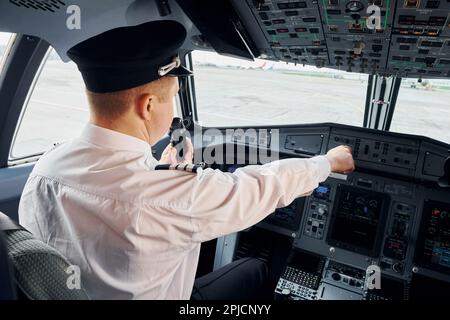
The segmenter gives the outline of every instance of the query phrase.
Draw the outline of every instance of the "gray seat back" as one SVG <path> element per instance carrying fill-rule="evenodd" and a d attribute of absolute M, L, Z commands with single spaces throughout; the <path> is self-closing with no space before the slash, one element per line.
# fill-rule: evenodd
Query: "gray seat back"
<path fill-rule="evenodd" d="M 16 292 L 15 288 L 13 284 L 13 275 L 4 239 L 3 233 L 0 230 L 0 300 L 12 300 L 16 299 Z"/>
<path fill-rule="evenodd" d="M 13 221 L 7 216 L 0 212 L 0 230 L 3 230 L 5 237 L 7 250 L 13 267 L 16 285 L 23 295 L 30 299 L 37 300 L 73 300 L 88 299 L 84 290 L 70 285 L 72 273 L 70 268 L 71 266 L 67 259 L 54 249 L 36 238 L 28 231 Z"/>

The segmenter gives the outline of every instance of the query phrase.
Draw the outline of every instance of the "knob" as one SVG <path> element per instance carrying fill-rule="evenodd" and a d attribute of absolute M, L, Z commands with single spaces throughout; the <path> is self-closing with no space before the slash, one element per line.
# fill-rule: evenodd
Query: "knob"
<path fill-rule="evenodd" d="M 337 273 L 333 273 L 331 277 L 332 277 L 332 279 L 336 281 L 340 281 L 341 279 L 341 275 Z"/>
<path fill-rule="evenodd" d="M 289 296 L 291 294 L 291 290 L 287 288 L 284 288 L 281 293 L 282 295 Z"/>
<path fill-rule="evenodd" d="M 393 271 L 394 271 L 398 273 L 404 272 L 403 271 L 403 264 L 399 263 L 395 263 L 395 265 L 394 263 L 392 267 Z"/>

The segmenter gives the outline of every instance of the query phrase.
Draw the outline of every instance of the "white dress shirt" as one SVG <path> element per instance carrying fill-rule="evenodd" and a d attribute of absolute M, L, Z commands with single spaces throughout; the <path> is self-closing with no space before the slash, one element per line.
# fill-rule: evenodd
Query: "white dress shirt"
<path fill-rule="evenodd" d="M 39 159 L 24 188 L 19 208 L 20 223 L 38 238 L 56 249 L 81 269 L 81 281 L 91 299 L 189 299 L 192 290 L 199 257 L 200 243 L 212 239 L 250 227 L 264 218 L 277 208 L 287 206 L 296 198 L 310 192 L 329 176 L 331 166 L 325 156 L 320 156 L 309 159 L 285 159 L 261 166 L 254 165 L 241 168 L 232 173 L 225 173 L 218 170 L 206 169 L 198 173 L 171 170 L 165 171 L 153 169 L 158 163 L 152 154 L 150 145 L 139 139 L 114 131 L 88 124 L 79 138 L 55 147 Z"/>

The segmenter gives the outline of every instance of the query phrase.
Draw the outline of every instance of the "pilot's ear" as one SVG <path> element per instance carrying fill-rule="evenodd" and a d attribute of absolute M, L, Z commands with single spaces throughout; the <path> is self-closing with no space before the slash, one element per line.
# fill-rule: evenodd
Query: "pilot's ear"
<path fill-rule="evenodd" d="M 154 95 L 148 94 L 141 94 L 137 99 L 137 104 L 136 106 L 138 115 L 144 120 L 150 120 L 151 113 L 155 99 Z"/>

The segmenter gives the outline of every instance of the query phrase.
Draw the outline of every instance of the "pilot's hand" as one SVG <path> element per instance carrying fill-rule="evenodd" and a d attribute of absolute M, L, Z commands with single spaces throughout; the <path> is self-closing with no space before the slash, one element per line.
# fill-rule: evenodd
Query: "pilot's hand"
<path fill-rule="evenodd" d="M 177 148 L 172 146 L 170 143 L 166 148 L 165 148 L 159 161 L 159 164 L 192 164 L 193 158 L 193 146 L 191 140 L 188 138 L 186 138 L 186 149 L 188 150 L 184 150 L 185 155 L 184 156 L 182 161 L 181 162 L 177 160 Z"/>
<path fill-rule="evenodd" d="M 332 172 L 344 173 L 348 173 L 354 171 L 355 167 L 354 160 L 353 160 L 351 147 L 342 145 L 332 149 L 327 152 L 326 156 L 330 163 Z"/>

